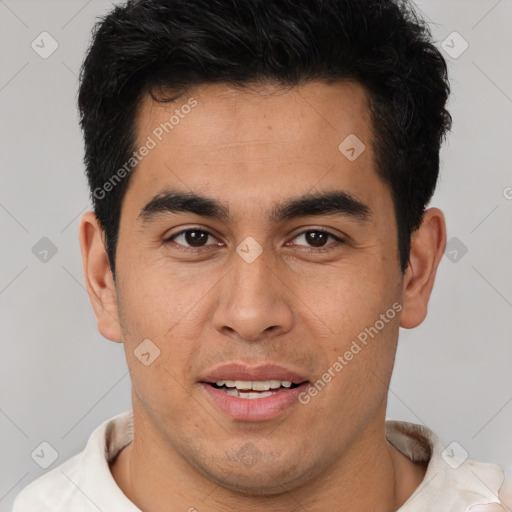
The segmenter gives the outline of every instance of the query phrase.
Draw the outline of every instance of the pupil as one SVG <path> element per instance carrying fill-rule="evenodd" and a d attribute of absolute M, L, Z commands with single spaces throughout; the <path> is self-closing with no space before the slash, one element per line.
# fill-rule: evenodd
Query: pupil
<path fill-rule="evenodd" d="M 192 246 L 198 246 L 198 247 L 203 245 L 202 242 L 206 241 L 208 236 L 206 232 L 197 230 L 193 230 L 186 233 L 185 236 L 187 243 Z"/>
<path fill-rule="evenodd" d="M 306 239 L 309 244 L 315 247 L 320 247 L 324 245 L 326 241 L 327 237 L 326 233 L 321 232 L 317 231 L 309 231 L 306 235 Z"/>

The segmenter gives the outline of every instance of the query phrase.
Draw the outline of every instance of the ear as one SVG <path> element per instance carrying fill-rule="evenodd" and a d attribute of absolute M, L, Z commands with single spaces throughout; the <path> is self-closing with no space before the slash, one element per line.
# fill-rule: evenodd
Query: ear
<path fill-rule="evenodd" d="M 409 264 L 404 274 L 402 301 L 403 309 L 401 315 L 400 326 L 404 328 L 414 328 L 421 324 L 427 315 L 428 303 L 434 284 L 437 269 L 444 252 L 446 244 L 446 227 L 443 212 L 436 208 L 430 208 L 425 212 L 421 226 L 412 234 Z"/>
<path fill-rule="evenodd" d="M 122 342 L 121 330 L 119 319 L 115 284 L 109 264 L 104 241 L 104 234 L 96 217 L 93 212 L 86 212 L 81 219 L 79 230 L 79 235 L 86 288 L 97 319 L 98 330 L 105 338 L 117 342 Z"/>

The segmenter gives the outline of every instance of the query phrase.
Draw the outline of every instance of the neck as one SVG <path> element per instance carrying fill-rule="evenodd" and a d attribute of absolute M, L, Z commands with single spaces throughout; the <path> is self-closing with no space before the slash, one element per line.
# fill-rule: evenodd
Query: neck
<path fill-rule="evenodd" d="M 397 511 L 420 484 L 427 468 L 413 463 L 387 442 L 385 436 L 385 405 L 352 444 L 343 456 L 317 477 L 293 489 L 269 496 L 237 493 L 205 478 L 184 460 L 157 431 L 139 430 L 140 419 L 134 408 L 134 440 L 119 455 L 111 465 L 111 471 L 116 482 L 123 492 L 137 507 L 146 512 L 171 512 L 187 510 L 194 511 L 224 512 L 235 509 L 251 511 L 262 510 L 269 512 L 290 512 L 297 509 L 316 510 L 334 510 L 344 512 L 356 510 Z M 149 428 L 144 420 L 144 428 Z"/>

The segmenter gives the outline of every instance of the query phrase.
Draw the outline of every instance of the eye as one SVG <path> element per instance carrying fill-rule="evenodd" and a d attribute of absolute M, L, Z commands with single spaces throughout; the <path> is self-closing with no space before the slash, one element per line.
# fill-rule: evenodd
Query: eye
<path fill-rule="evenodd" d="M 165 242 L 173 242 L 184 248 L 200 248 L 217 244 L 216 239 L 208 231 L 197 228 L 193 228 L 181 231 L 167 238 Z M 214 242 L 208 243 L 209 239 Z"/>
<path fill-rule="evenodd" d="M 301 240 L 310 246 L 305 248 L 314 251 L 315 249 L 319 252 L 324 252 L 336 248 L 331 246 L 336 246 L 345 242 L 342 239 L 324 230 L 318 229 L 310 229 L 299 234 L 292 240 Z M 327 245 L 329 239 L 332 239 L 336 243 Z M 296 243 L 292 244 L 302 246 L 303 244 L 294 242 Z"/>
<path fill-rule="evenodd" d="M 315 252 L 324 252 L 329 251 L 344 243 L 342 239 L 322 229 L 310 229 L 298 234 L 293 238 L 293 242 L 288 243 L 287 245 L 296 245 L 304 248 L 304 250 Z M 189 250 L 200 249 L 209 246 L 215 245 L 219 246 L 223 244 L 217 241 L 213 235 L 204 229 L 196 228 L 190 228 L 179 232 L 172 235 L 165 240 L 166 243 L 171 242 L 183 250 Z"/>

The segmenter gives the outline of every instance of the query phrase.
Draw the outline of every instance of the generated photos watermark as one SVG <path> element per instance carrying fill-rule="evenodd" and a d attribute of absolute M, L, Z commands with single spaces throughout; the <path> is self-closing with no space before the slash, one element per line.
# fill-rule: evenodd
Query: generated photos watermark
<path fill-rule="evenodd" d="M 343 355 L 339 355 L 334 363 L 321 376 L 318 380 L 310 385 L 307 390 L 300 393 L 298 399 L 301 404 L 308 404 L 313 397 L 317 396 L 320 391 L 324 389 L 327 384 L 348 365 L 350 361 L 366 347 L 370 338 L 372 339 L 380 333 L 385 327 L 403 308 L 400 303 L 396 302 L 385 313 L 381 314 L 378 320 L 371 326 L 366 328 L 358 334 L 356 338 L 352 342 L 349 349 L 345 351 Z"/>
<path fill-rule="evenodd" d="M 168 134 L 190 113 L 192 109 L 198 105 L 198 101 L 192 97 L 178 109 L 175 109 L 174 114 L 170 117 L 168 121 L 161 123 L 153 130 L 151 135 L 148 135 L 143 145 L 133 152 L 130 158 L 100 187 L 95 188 L 93 192 L 94 198 L 98 200 L 104 199 L 108 193 L 112 191 L 126 176 L 130 174 L 133 170 L 165 137 Z"/>

